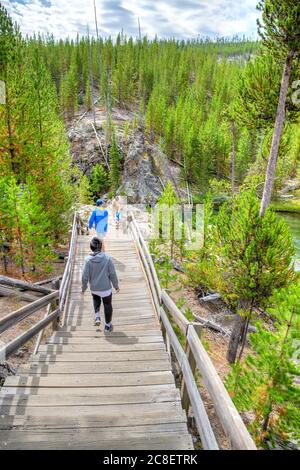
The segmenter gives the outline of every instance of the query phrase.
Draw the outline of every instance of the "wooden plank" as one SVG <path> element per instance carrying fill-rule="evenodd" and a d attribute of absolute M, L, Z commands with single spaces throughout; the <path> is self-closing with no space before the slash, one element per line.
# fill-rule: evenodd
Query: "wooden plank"
<path fill-rule="evenodd" d="M 126 429 L 126 431 L 140 436 L 146 434 L 177 433 L 183 433 L 187 431 L 186 423 L 178 422 L 176 423 L 170 423 L 143 425 L 136 425 Z M 23 435 L 25 440 L 31 441 L 31 440 L 35 439 L 39 441 L 47 440 L 55 442 L 58 435 L 61 436 L 61 430 L 49 429 L 47 433 L 45 431 L 37 429 L 34 433 L 30 430 L 26 429 L 23 430 L 17 429 L 10 433 L 4 431 L 2 435 L 4 440 L 9 440 L 12 442 L 18 442 L 18 436 Z M 116 438 L 120 438 L 124 437 L 124 427 L 114 427 L 113 432 L 108 428 L 98 428 L 92 429 L 93 435 L 97 436 L 97 440 L 103 438 L 110 438 L 113 434 Z M 71 437 L 80 433 L 80 436 L 91 436 L 89 431 L 82 430 L 78 432 L 78 431 L 71 428 L 66 428 L 63 435 Z"/>
<path fill-rule="evenodd" d="M 4 386 L 7 388 L 10 387 L 22 387 L 26 386 L 31 387 L 53 387 L 57 388 L 64 387 L 98 387 L 125 386 L 155 384 L 174 384 L 174 377 L 170 371 L 162 371 L 154 372 L 148 371 L 150 372 L 127 373 L 120 376 L 120 374 L 111 374 L 107 375 L 99 374 L 89 374 L 85 375 L 69 374 L 62 377 L 58 374 L 57 375 L 53 374 L 48 376 L 35 377 L 29 376 L 10 376 L 6 378 Z"/>
<path fill-rule="evenodd" d="M 221 422 L 226 433 L 230 439 L 234 449 L 255 450 L 256 446 L 232 401 L 225 387 L 213 365 L 196 332 L 193 327 L 189 327 L 187 338 L 188 343 L 192 351 L 204 383 L 212 399 L 217 414 Z"/>
<path fill-rule="evenodd" d="M 188 390 L 184 380 L 182 380 L 181 386 L 181 390 L 182 404 L 187 413 L 189 412 L 190 402 Z M 196 369 L 196 362 L 194 356 L 188 343 L 186 345 L 186 351 L 185 351 L 188 362 L 190 366 L 191 371 L 193 375 L 194 376 Z M 199 336 L 201 329 L 199 325 L 195 326 L 195 330 L 198 336 Z"/>
<path fill-rule="evenodd" d="M 40 346 L 39 351 L 44 352 L 48 354 L 76 353 L 80 352 L 84 353 L 95 352 L 110 352 L 117 351 L 115 352 L 128 351 L 145 351 L 164 350 L 165 348 L 163 342 L 159 343 L 154 343 L 146 344 L 142 343 L 132 342 L 132 344 L 115 344 L 113 341 L 107 340 L 107 343 L 91 344 L 60 345 L 44 345 Z"/>
<path fill-rule="evenodd" d="M 156 327 L 157 323 L 152 317 L 148 317 L 144 318 L 145 317 L 141 318 L 113 318 L 113 322 L 114 326 L 118 326 L 121 327 L 122 325 L 126 326 L 131 325 L 143 325 L 145 328 L 149 326 L 150 327 Z M 69 327 L 70 326 L 75 326 L 79 327 L 84 326 L 86 327 L 92 325 L 94 320 L 92 319 L 77 318 L 71 317 L 68 322 Z"/>
<path fill-rule="evenodd" d="M 117 373 L 153 371 L 166 371 L 170 370 L 170 363 L 166 360 L 162 361 L 156 360 L 151 361 L 142 361 L 120 362 L 89 363 L 70 363 L 66 368 L 66 364 L 62 363 L 49 364 L 33 363 L 26 363 L 18 368 L 18 375 L 30 374 L 34 375 L 43 374 L 63 374 L 65 375 L 77 373 L 82 375 L 91 373 L 96 374 Z"/>
<path fill-rule="evenodd" d="M 133 433 L 129 430 L 124 431 L 123 436 L 117 437 L 113 434 L 105 438 L 103 434 L 93 433 L 88 433 L 84 436 L 80 433 L 72 433 L 66 434 L 65 431 L 56 434 L 54 438 L 50 440 L 45 440 L 41 434 L 40 440 L 34 431 L 30 435 L 25 431 L 18 431 L 19 435 L 12 432 L 5 433 L 4 440 L 0 445 L 0 449 L 19 450 L 67 450 L 121 450 L 163 450 L 167 449 L 172 450 L 192 450 L 193 448 L 191 437 L 181 432 L 177 433 L 151 433 L 143 435 Z M 15 441 L 10 438 L 11 434 L 15 436 Z"/>
<path fill-rule="evenodd" d="M 137 351 L 110 352 L 106 351 L 102 352 L 77 353 L 64 351 L 64 354 L 50 354 L 40 352 L 36 355 L 32 355 L 29 360 L 32 362 L 38 361 L 39 362 L 67 362 L 65 363 L 74 362 L 118 362 L 123 361 L 128 362 L 133 361 L 158 360 L 169 358 L 164 350 L 160 349 L 161 350 Z"/>
<path fill-rule="evenodd" d="M 110 414 L 95 415 L 91 414 L 83 416 L 78 416 L 73 412 L 73 416 L 65 416 L 54 414 L 50 407 L 51 414 L 37 416 L 25 415 L 3 416 L 0 421 L 0 430 L 10 429 L 14 426 L 21 426 L 33 430 L 37 430 L 50 431 L 54 429 L 59 429 L 64 430 L 67 428 L 72 428 L 78 430 L 95 428 L 110 428 L 112 432 L 114 427 L 124 426 L 124 428 L 139 425 L 174 423 L 186 423 L 186 417 L 184 412 L 174 412 L 164 413 L 163 410 L 166 404 L 162 403 L 163 407 L 155 411 L 153 409 L 148 413 L 141 409 L 141 405 L 137 403 L 137 408 L 134 413 L 128 410 L 128 404 L 124 405 L 125 408 L 122 414 L 114 406 L 110 407 Z M 106 404 L 102 409 L 108 406 Z"/>
<path fill-rule="evenodd" d="M 107 343 L 107 341 L 113 342 L 117 345 L 126 344 L 137 344 L 162 343 L 163 341 L 162 336 L 130 336 L 124 335 L 114 336 L 110 335 L 109 339 L 103 336 L 97 337 L 83 337 L 67 338 L 55 337 L 49 338 L 45 343 L 49 345 L 55 344 L 70 345 L 77 345 L 79 344 L 84 345 L 88 344 L 92 346 L 93 345 L 101 345 L 105 346 Z"/>
<path fill-rule="evenodd" d="M 98 418 L 98 426 L 102 421 L 113 425 L 114 417 L 125 417 L 129 420 L 134 415 L 139 418 L 138 422 L 142 424 L 143 416 L 151 418 L 152 414 L 155 418 L 159 413 L 165 416 L 164 422 L 170 422 L 176 417 L 180 422 L 185 415 L 183 412 L 180 401 L 171 402 L 157 403 L 131 403 L 119 404 L 117 403 L 101 405 L 62 405 L 55 408 L 47 406 L 31 406 L 27 405 L 21 406 L 13 406 L 1 405 L 1 416 L 13 416 L 24 415 L 25 411 L 27 416 L 34 417 L 40 417 L 44 419 L 49 417 L 54 422 L 62 423 L 62 417 L 70 420 L 84 418 Z"/>
<path fill-rule="evenodd" d="M 162 403 L 167 402 L 176 402 L 180 403 L 180 396 L 178 392 L 175 388 L 168 390 L 162 390 L 159 392 L 158 390 L 143 392 L 136 391 L 136 386 L 131 394 L 123 391 L 118 393 L 105 393 L 98 394 L 94 391 L 93 395 L 87 394 L 71 395 L 66 393 L 62 394 L 48 395 L 21 395 L 0 397 L 0 406 L 13 407 L 18 406 L 19 408 L 23 407 L 26 412 L 26 407 L 51 407 L 55 409 L 60 406 L 88 406 L 103 405 L 126 404 Z"/>
<path fill-rule="evenodd" d="M 55 336 L 57 338 L 103 338 L 103 333 L 93 327 L 88 328 L 90 329 L 77 329 L 74 331 L 68 330 L 70 331 L 59 329 Z M 139 337 L 144 336 L 160 336 L 162 332 L 158 329 L 147 329 L 147 330 L 135 327 L 128 329 L 121 328 L 118 326 L 114 328 L 113 333 L 110 333 L 110 337 L 124 336 L 124 334 L 130 337 L 135 335 Z"/>
<path fill-rule="evenodd" d="M 129 307 L 123 308 L 117 308 L 113 303 L 113 318 L 127 319 L 132 317 L 139 318 L 155 318 L 153 311 L 145 309 L 136 309 L 134 310 Z M 90 318 L 94 320 L 95 313 L 94 315 L 94 310 L 91 305 L 90 309 L 84 311 L 80 311 L 79 308 L 74 310 L 70 313 L 70 317 Z M 99 313 L 103 315 L 103 308 L 101 308 Z"/>
<path fill-rule="evenodd" d="M 33 399 L 33 403 L 40 397 L 46 397 L 41 399 L 41 403 L 49 397 L 53 399 L 57 398 L 58 402 L 65 404 L 72 403 L 72 398 L 73 396 L 76 404 L 76 397 L 86 397 L 87 401 L 91 396 L 91 402 L 93 401 L 93 397 L 95 396 L 99 397 L 100 402 L 103 401 L 103 405 L 108 400 L 114 403 L 119 399 L 121 404 L 123 396 L 126 404 L 129 399 L 129 403 L 135 403 L 134 398 L 131 399 L 130 396 L 134 397 L 137 393 L 142 399 L 155 394 L 155 402 L 166 401 L 158 399 L 158 396 L 164 396 L 165 394 L 179 392 L 175 387 L 174 384 L 149 384 L 151 385 L 129 386 L 101 387 L 86 388 L 85 386 L 73 388 L 67 387 L 61 387 L 58 389 L 54 387 L 43 388 L 31 387 L 2 387 L 0 394 L 1 399 L 17 399 L 20 397 L 24 397 L 24 399 Z"/>

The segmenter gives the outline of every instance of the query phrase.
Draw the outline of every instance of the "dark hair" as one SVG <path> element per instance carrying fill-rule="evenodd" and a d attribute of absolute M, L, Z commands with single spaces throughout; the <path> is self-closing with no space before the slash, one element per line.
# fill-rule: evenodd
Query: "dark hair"
<path fill-rule="evenodd" d="M 93 252 L 100 252 L 102 248 L 102 242 L 99 238 L 95 237 L 93 237 L 90 243 L 90 247 Z"/>

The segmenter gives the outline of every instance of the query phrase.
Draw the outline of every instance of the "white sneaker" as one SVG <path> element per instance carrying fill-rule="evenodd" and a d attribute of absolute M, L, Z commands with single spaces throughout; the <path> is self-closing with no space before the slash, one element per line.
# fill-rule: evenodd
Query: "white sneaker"
<path fill-rule="evenodd" d="M 113 326 L 111 323 L 110 326 L 106 325 L 105 324 L 104 333 L 107 334 L 108 334 L 112 332 L 113 330 Z"/>
<path fill-rule="evenodd" d="M 94 326 L 100 326 L 101 322 L 101 321 L 100 317 L 96 317 L 94 322 Z"/>

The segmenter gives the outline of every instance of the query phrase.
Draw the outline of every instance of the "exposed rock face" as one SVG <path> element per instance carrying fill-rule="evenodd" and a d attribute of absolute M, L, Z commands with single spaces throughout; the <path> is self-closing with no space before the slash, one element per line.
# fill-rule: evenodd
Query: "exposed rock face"
<path fill-rule="evenodd" d="M 154 204 L 163 191 L 163 185 L 158 174 L 156 174 L 155 168 L 153 162 L 152 156 L 144 142 L 143 136 L 140 132 L 136 133 L 129 144 L 127 154 L 124 161 L 124 168 L 121 189 L 120 187 L 120 192 L 125 193 L 130 203 L 147 203 Z"/>
<path fill-rule="evenodd" d="M 85 175 L 90 176 L 93 166 L 97 163 L 103 163 L 104 159 L 95 135 L 92 125 L 93 121 L 90 117 L 81 121 L 74 127 L 69 130 L 68 135 L 71 145 L 71 151 L 74 164 L 76 164 Z M 96 127 L 100 140 L 102 141 L 105 149 L 105 136 L 101 124 L 97 123 Z"/>
<path fill-rule="evenodd" d="M 119 146 L 123 156 L 123 168 L 122 183 L 117 193 L 127 196 L 128 203 L 154 204 L 160 196 L 167 181 L 171 180 L 175 188 L 179 193 L 180 177 L 180 170 L 177 166 L 170 164 L 166 156 L 157 145 L 146 142 L 144 136 L 142 128 L 138 128 L 125 137 L 124 124 L 130 124 L 133 118 L 133 113 L 118 109 L 113 109 L 112 115 Z M 98 109 L 96 115 L 96 128 L 99 142 L 93 128 L 93 118 L 92 113 L 88 113 L 79 121 L 73 123 L 68 132 L 74 164 L 78 166 L 85 175 L 90 176 L 93 166 L 99 163 L 105 164 L 104 155 L 106 151 L 105 124 L 106 117 L 104 110 Z"/>

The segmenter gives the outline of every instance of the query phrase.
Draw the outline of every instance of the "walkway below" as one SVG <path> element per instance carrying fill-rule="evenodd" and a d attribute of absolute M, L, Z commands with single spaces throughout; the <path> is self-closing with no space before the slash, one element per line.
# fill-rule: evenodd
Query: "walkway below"
<path fill-rule="evenodd" d="M 110 336 L 104 336 L 103 327 L 93 327 L 92 301 L 90 293 L 81 294 L 81 274 L 84 258 L 89 252 L 89 236 L 78 236 L 77 251 L 71 287 L 67 304 L 65 325 L 55 332 L 45 345 L 40 345 L 38 354 L 31 356 L 30 362 L 20 367 L 17 375 L 7 378 L 0 395 L 0 448 L 5 449 L 173 449 L 193 449 L 192 439 L 187 429 L 186 415 L 182 408 L 179 391 L 176 387 L 172 370 L 141 263 L 133 241 L 108 240 L 108 251 L 114 261 L 117 269 L 121 291 L 113 296 L 114 317 L 113 315 L 114 331 Z"/>

